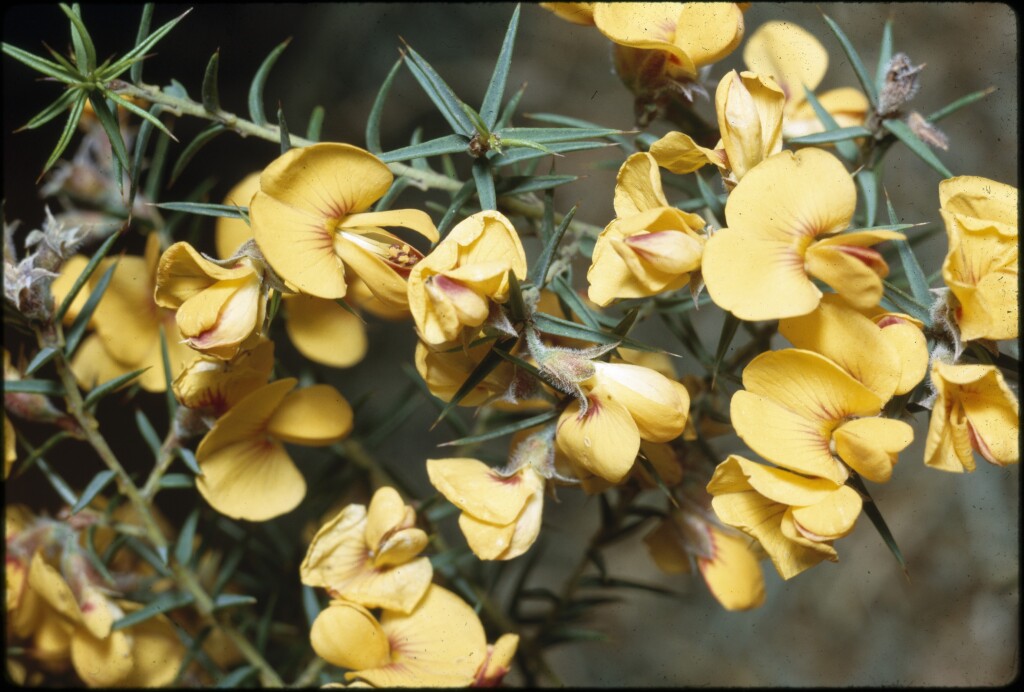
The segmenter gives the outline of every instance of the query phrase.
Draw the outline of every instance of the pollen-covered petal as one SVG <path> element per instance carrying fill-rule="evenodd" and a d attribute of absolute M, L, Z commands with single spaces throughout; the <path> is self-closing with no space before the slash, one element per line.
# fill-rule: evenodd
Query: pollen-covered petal
<path fill-rule="evenodd" d="M 310 642 L 317 655 L 334 665 L 344 668 L 360 670 L 381 667 L 390 662 L 390 647 L 387 636 L 378 622 L 366 608 L 356 604 L 340 601 L 333 601 L 315 619 L 310 632 Z"/>
<path fill-rule="evenodd" d="M 838 294 L 823 295 L 819 308 L 807 315 L 780 320 L 779 332 L 799 349 L 810 350 L 825 356 L 837 364 L 886 402 L 891 397 L 901 381 L 903 360 L 893 343 L 883 335 L 882 329 L 871 320 L 849 305 Z"/>
<path fill-rule="evenodd" d="M 704 248 L 701 271 L 708 291 L 714 303 L 743 320 L 752 321 L 774 319 L 803 315 L 813 311 L 818 304 L 822 293 L 809 278 L 804 268 L 804 259 L 798 248 L 786 242 L 752 237 L 749 233 L 735 229 L 723 228 L 711 236 Z"/>
<path fill-rule="evenodd" d="M 746 66 L 753 72 L 773 76 L 785 93 L 788 99 L 795 103 L 804 100 L 803 86 L 813 91 L 823 79 L 828 66 L 828 53 L 819 41 L 809 32 L 790 22 L 771 21 L 764 24 L 750 36 L 744 48 L 743 57 Z"/>
<path fill-rule="evenodd" d="M 891 477 L 893 465 L 897 462 L 898 454 L 913 442 L 913 429 L 903 421 L 875 417 L 853 419 L 843 424 L 833 433 L 837 453 L 842 460 L 862 477 L 872 482 L 880 483 L 887 482 Z"/>
<path fill-rule="evenodd" d="M 366 330 L 360 318 L 334 301 L 300 294 L 284 297 L 282 305 L 287 333 L 293 344 L 302 355 L 318 363 L 339 368 L 351 367 L 363 359 L 367 350 Z"/>
<path fill-rule="evenodd" d="M 616 216 L 620 218 L 630 216 L 656 208 L 670 206 L 663 192 L 658 163 L 653 155 L 641 152 L 630 155 L 620 168 L 617 175 L 613 203 Z"/>
<path fill-rule="evenodd" d="M 535 490 L 523 475 L 519 473 L 504 477 L 482 462 L 471 458 L 447 458 L 443 459 L 428 459 L 426 463 L 428 477 L 432 485 L 453 504 L 463 511 L 484 522 L 506 526 L 515 520 Z"/>
<path fill-rule="evenodd" d="M 336 217 L 322 216 L 309 210 L 291 206 L 262 191 L 253 196 L 250 206 L 250 218 L 255 241 L 269 264 L 280 277 L 304 293 L 329 299 L 344 298 L 347 288 L 342 261 L 336 253 L 334 240 Z"/>
<path fill-rule="evenodd" d="M 424 211 L 413 209 L 398 209 L 375 212 L 365 212 L 346 216 L 339 224 L 339 228 L 376 227 L 398 227 L 407 228 L 416 232 L 425 237 L 433 243 L 439 241 L 439 234 L 428 214 Z"/>
<path fill-rule="evenodd" d="M 339 220 L 346 215 L 364 211 L 386 193 L 393 180 L 393 176 L 385 164 L 369 152 L 354 146 L 338 143 L 321 143 L 306 147 L 293 149 L 283 154 L 266 167 L 260 177 L 260 188 L 262 192 L 293 208 L 309 212 L 320 218 Z"/>
<path fill-rule="evenodd" d="M 289 512 L 301 502 L 306 493 L 306 482 L 288 454 L 280 443 L 264 439 L 242 441 L 222 447 L 216 451 L 197 456 L 203 475 L 197 478 L 197 488 L 206 500 L 218 511 L 233 518 L 251 521 L 264 521 Z"/>
<path fill-rule="evenodd" d="M 765 595 L 764 578 L 757 558 L 751 547 L 749 538 L 727 532 L 711 524 L 706 525 L 711 538 L 712 554 L 710 558 L 698 557 L 698 566 L 711 593 L 726 610 L 735 611 L 747 610 L 759 607 L 764 603 Z"/>
<path fill-rule="evenodd" d="M 612 395 L 591 395 L 588 411 L 583 419 L 579 418 L 580 406 L 578 401 L 573 402 L 559 418 L 556 436 L 557 448 L 589 472 L 613 483 L 619 483 L 633 467 L 640 444 L 640 433 L 636 423 L 625 406 Z"/>
<path fill-rule="evenodd" d="M 818 503 L 809 506 L 793 508 L 792 516 L 802 534 L 816 541 L 826 541 L 840 538 L 848 534 L 853 528 L 862 508 L 861 496 L 849 486 L 842 486 Z"/>
<path fill-rule="evenodd" d="M 806 148 L 797 152 L 783 151 L 763 161 L 749 171 L 730 194 L 725 210 L 726 226 L 731 229 L 743 231 L 747 238 L 773 239 L 793 244 L 806 243 L 819 236 L 844 230 L 850 224 L 856 204 L 856 190 L 852 177 L 838 158 L 822 149 Z"/>
<path fill-rule="evenodd" d="M 455 687 L 468 685 L 474 678 L 477 669 L 484 663 L 486 652 L 486 636 L 478 617 L 471 607 L 450 591 L 434 585 L 429 590 L 417 608 L 408 614 L 387 611 L 382 614 L 381 626 L 392 645 L 391 655 L 392 665 L 370 669 L 362 669 L 345 677 L 359 677 L 377 687 L 421 686 L 426 687 Z"/>
<path fill-rule="evenodd" d="M 130 673 L 134 664 L 132 655 L 133 643 L 128 634 L 122 631 L 117 631 L 102 639 L 94 636 L 85 629 L 77 628 L 71 638 L 71 660 L 77 674 L 89 687 L 109 687 L 120 684 Z"/>
<path fill-rule="evenodd" d="M 649 152 L 655 159 L 658 165 L 674 173 L 685 174 L 693 172 L 710 163 L 721 169 L 726 167 L 726 161 L 723 150 L 708 149 L 697 144 L 690 136 L 681 132 L 673 131 L 668 133 L 651 145 Z"/>

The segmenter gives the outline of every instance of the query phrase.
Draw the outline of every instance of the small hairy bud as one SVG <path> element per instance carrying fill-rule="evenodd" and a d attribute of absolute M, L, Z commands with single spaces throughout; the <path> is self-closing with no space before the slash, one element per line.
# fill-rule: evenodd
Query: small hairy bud
<path fill-rule="evenodd" d="M 886 74 L 885 83 L 879 95 L 877 111 L 879 115 L 883 117 L 895 114 L 901 107 L 915 96 L 919 88 L 918 75 L 926 64 L 914 65 L 906 54 L 901 52 L 893 56 L 889 63 Z"/>

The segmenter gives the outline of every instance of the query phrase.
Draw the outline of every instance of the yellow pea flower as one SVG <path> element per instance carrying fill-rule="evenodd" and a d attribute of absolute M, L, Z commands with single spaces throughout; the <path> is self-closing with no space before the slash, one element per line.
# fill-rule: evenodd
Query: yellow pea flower
<path fill-rule="evenodd" d="M 317 385 L 294 391 L 296 379 L 289 378 L 270 383 L 249 393 L 220 417 L 198 446 L 195 456 L 204 475 L 197 478 L 197 487 L 201 495 L 218 511 L 230 517 L 252 521 L 265 521 L 295 509 L 305 494 L 305 481 L 281 442 L 313 446 L 320 446 L 337 442 L 348 435 L 352 426 L 352 409 L 338 391 L 327 385 Z"/>
<path fill-rule="evenodd" d="M 761 354 L 748 364 L 742 375 L 744 389 L 733 394 L 730 409 L 732 422 L 738 435 L 757 453 L 773 463 L 796 472 L 829 480 L 836 484 L 843 484 L 849 476 L 848 466 L 872 482 L 885 482 L 890 478 L 898 453 L 913 441 L 913 431 L 906 422 L 877 417 L 885 401 L 831 360 L 814 352 L 796 349 L 785 349 Z"/>
<path fill-rule="evenodd" d="M 760 74 L 772 76 L 786 95 L 783 132 L 787 139 L 822 131 L 823 126 L 805 96 L 804 85 L 813 92 L 823 79 L 828 67 L 828 53 L 819 41 L 809 32 L 791 22 L 769 21 L 758 28 L 749 38 L 743 52 L 743 58 L 748 69 Z M 819 103 L 833 116 L 840 128 L 863 124 L 869 107 L 866 97 L 855 88 L 846 87 L 826 92 L 818 96 Z"/>
<path fill-rule="evenodd" d="M 614 2 L 594 4 L 593 20 L 599 31 L 616 44 L 616 66 L 620 76 L 635 93 L 641 93 L 676 83 L 683 90 L 687 84 L 697 80 L 700 68 L 723 59 L 738 46 L 743 37 L 744 25 L 742 10 L 735 3 Z"/>
<path fill-rule="evenodd" d="M 216 358 L 200 355 L 185 367 L 171 385 L 177 399 L 182 405 L 192 409 L 207 409 L 214 415 L 219 417 L 253 391 L 265 385 L 270 377 L 273 367 L 274 342 L 264 339 L 251 350 L 239 352 L 232 360 L 226 361 Z"/>
<path fill-rule="evenodd" d="M 746 71 L 739 74 L 734 70 L 726 74 L 720 81 L 716 91 L 715 102 L 721 139 L 715 149 L 702 148 L 688 135 L 681 132 L 670 132 L 651 145 L 650 152 L 661 166 L 673 172 L 683 174 L 690 173 L 709 163 L 719 167 L 728 190 L 732 188 L 746 173 L 758 163 L 781 150 L 784 94 L 772 78 Z"/>
<path fill-rule="evenodd" d="M 749 538 L 722 528 L 695 511 L 683 509 L 675 509 L 642 539 L 657 567 L 668 574 L 691 573 L 694 561 L 710 592 L 725 609 L 732 611 L 753 609 L 763 605 L 765 598 L 764 578 Z"/>
<path fill-rule="evenodd" d="M 954 314 L 963 340 L 988 339 L 1015 339 L 1019 332 L 1018 259 L 1018 191 L 1014 187 L 976 176 L 964 176 L 941 181 L 939 188 L 941 214 L 946 226 L 948 241 L 948 252 L 942 267 L 943 278 L 955 298 Z"/>
<path fill-rule="evenodd" d="M 869 247 L 885 240 L 904 238 L 902 234 L 890 231 L 859 231 L 840 233 L 850 224 L 856 203 L 856 191 L 852 178 L 838 158 L 820 149 L 809 148 L 796 152 L 784 151 L 755 166 L 730 194 L 725 210 L 727 227 L 713 234 L 706 244 L 702 264 L 703 279 L 714 302 L 743 320 L 765 320 L 805 315 L 817 307 L 823 293 L 812 283 L 811 276 L 828 284 L 856 308 L 876 307 L 883 293 L 882 281 L 889 269 L 879 252 Z"/>
<path fill-rule="evenodd" d="M 922 380 L 927 369 L 928 358 L 927 343 L 920 329 L 908 321 L 895 317 L 884 318 L 877 323 L 845 302 L 838 294 L 823 295 L 819 308 L 807 315 L 779 320 L 779 332 L 797 348 L 816 352 L 830 359 L 886 402 L 894 395 L 908 392 Z"/>
<path fill-rule="evenodd" d="M 160 328 L 164 330 L 173 379 L 195 354 L 183 341 L 184 337 L 177 328 L 174 311 L 159 307 L 154 300 L 157 267 L 160 254 L 159 237 L 155 232 L 148 235 L 144 256 L 125 256 L 103 260 L 89 279 L 88 289 L 93 290 L 111 263 L 118 262 L 109 284 L 90 321 L 96 332 L 83 340 L 72 359 L 72 370 L 81 387 L 88 388 L 140 368 L 148 368 L 137 380 L 146 391 L 161 392 L 166 389 L 161 345 Z M 85 265 L 84 261 L 72 261 L 65 266 L 54 293 L 55 299 L 60 302 Z M 83 304 L 88 290 L 84 288 L 76 298 L 75 305 Z"/>
<path fill-rule="evenodd" d="M 314 651 L 329 663 L 350 670 L 345 675 L 346 680 L 367 683 L 375 687 L 465 687 L 477 680 L 498 680 L 499 669 L 507 666 L 518 642 L 516 637 L 501 638 L 491 650 L 487 644 L 484 629 L 473 609 L 455 594 L 437 585 L 431 585 L 422 600 L 412 612 L 406 613 L 385 609 L 379 619 L 364 607 L 347 601 L 334 600 L 314 621 L 310 636 Z"/>
<path fill-rule="evenodd" d="M 223 267 L 205 258 L 187 243 L 179 242 L 169 247 L 161 257 L 157 272 L 154 300 L 160 307 L 176 310 L 176 321 L 186 343 L 195 350 L 227 360 L 259 339 L 265 317 L 267 296 L 262 270 L 248 257 L 239 258 L 232 267 Z"/>
<path fill-rule="evenodd" d="M 596 305 L 605 306 L 617 298 L 645 297 L 680 288 L 690 282 L 690 273 L 700 268 L 704 239 L 699 233 L 705 226 L 704 220 L 697 215 L 671 207 L 664 195 L 657 163 L 650 153 L 638 153 L 630 156 L 618 171 L 614 201 L 616 217 L 598 236 L 587 276 L 589 285 L 588 296 Z"/>
<path fill-rule="evenodd" d="M 505 475 L 475 459 L 465 458 L 427 459 L 427 471 L 431 484 L 447 499 L 461 510 L 459 525 L 472 551 L 482 560 L 508 560 L 520 556 L 533 545 L 540 531 L 545 483 L 544 477 L 529 464 L 525 464 L 512 474 Z"/>
<path fill-rule="evenodd" d="M 975 471 L 972 450 L 977 451 L 986 461 L 1001 466 L 1018 463 L 1020 429 L 1018 400 L 996 367 L 989 365 L 954 365 L 937 361 L 932 365 L 931 380 L 937 395 L 932 411 L 925 449 L 925 464 L 941 470 L 956 472 Z"/>
<path fill-rule="evenodd" d="M 721 521 L 750 535 L 758 540 L 783 578 L 789 579 L 824 560 L 837 561 L 839 557 L 831 542 L 851 532 L 862 508 L 862 501 L 858 493 L 848 486 L 837 484 L 825 478 L 809 478 L 780 469 L 768 467 L 731 454 L 715 471 L 706 489 L 713 496 L 712 507 Z"/>
<path fill-rule="evenodd" d="M 319 530 L 310 545 L 300 569 L 301 581 L 309 586 L 326 588 L 333 597 L 371 608 L 379 607 L 402 613 L 411 613 L 427 592 L 434 572 L 428 557 L 417 557 L 429 541 L 425 531 L 415 527 L 416 517 L 413 509 L 404 503 L 397 491 L 389 486 L 376 490 L 368 508 L 359 504 L 350 504 Z"/>
<path fill-rule="evenodd" d="M 304 294 L 283 294 L 281 308 L 289 338 L 303 356 L 321 364 L 340 368 L 351 367 L 363 359 L 367 350 L 367 341 L 365 328 L 360 318 L 332 300 Z M 215 239 L 218 256 L 223 259 L 234 256 L 242 244 L 254 237 L 251 228 L 240 218 L 218 217 L 215 233 Z M 260 173 L 252 173 L 228 192 L 223 203 L 227 205 L 248 206 L 259 188 Z M 372 302 L 378 302 L 367 290 L 364 283 L 356 277 L 346 274 L 347 292 L 345 297 L 348 301 L 375 311 Z M 405 314 L 406 310 L 398 310 L 400 316 Z"/>
<path fill-rule="evenodd" d="M 642 440 L 653 442 L 666 442 L 679 436 L 685 428 L 689 406 L 689 395 L 683 385 L 647 368 L 628 364 L 593 362 L 594 375 L 580 384 L 589 402 L 585 414 L 581 416 L 581 402 L 577 400 L 567 407 L 558 420 L 556 439 L 558 449 L 588 472 L 614 483 L 620 482 L 632 468 Z"/>
<path fill-rule="evenodd" d="M 468 329 L 475 332 L 487 320 L 492 302 L 501 303 L 507 302 L 509 289 L 508 272 L 512 271 L 521 282 L 526 276 L 526 258 L 518 233 L 508 219 L 500 212 L 484 210 L 464 219 L 425 257 L 412 268 L 408 280 L 408 304 L 421 339 L 429 345 L 436 346 L 455 341 Z"/>
<path fill-rule="evenodd" d="M 400 308 L 406 305 L 406 276 L 422 255 L 415 248 L 381 227 L 394 226 L 409 228 L 435 243 L 438 238 L 437 230 L 425 212 L 411 209 L 366 212 L 390 187 L 393 177 L 385 164 L 368 152 L 347 144 L 323 143 L 288 151 L 270 164 L 260 175 L 260 188 L 250 201 L 250 218 L 255 239 L 264 256 L 278 275 L 301 292 L 327 299 L 343 298 L 347 293 L 346 268 L 364 280 L 375 296 L 386 304 Z"/>
<path fill-rule="evenodd" d="M 492 346 L 488 343 L 479 344 L 466 349 L 456 348 L 452 350 L 434 351 L 420 340 L 416 346 L 414 359 L 416 368 L 433 395 L 444 401 L 449 402 Z M 459 402 L 461 406 L 480 406 L 502 396 L 508 391 L 513 379 L 513 367 L 510 363 L 502 362 Z"/>
<path fill-rule="evenodd" d="M 575 24 L 586 25 L 593 25 L 594 21 L 593 14 L 596 3 L 590 2 L 541 2 L 540 6 L 550 11 L 560 18 Z"/>

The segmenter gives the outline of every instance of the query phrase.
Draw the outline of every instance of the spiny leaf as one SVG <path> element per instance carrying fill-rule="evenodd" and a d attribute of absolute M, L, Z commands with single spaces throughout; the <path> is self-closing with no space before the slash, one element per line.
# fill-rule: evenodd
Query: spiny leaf
<path fill-rule="evenodd" d="M 193 10 L 190 8 L 177 17 L 167 22 L 143 40 L 137 43 L 135 47 L 104 71 L 104 78 L 110 81 L 142 60 L 147 52 L 153 47 L 179 22 Z M 141 77 L 141 69 L 138 77 L 131 77 L 137 84 Z"/>
<path fill-rule="evenodd" d="M 909 582 L 909 571 L 905 560 L 891 531 L 860 477 L 856 474 L 851 474 L 849 481 L 851 486 L 866 498 L 863 507 L 865 512 L 900 566 L 903 573 Z"/>
<path fill-rule="evenodd" d="M 502 185 L 497 188 L 499 194 L 508 196 L 546 190 L 578 180 L 580 176 L 564 175 L 541 175 L 539 176 L 518 176 L 514 178 L 506 178 L 502 180 Z"/>
<path fill-rule="evenodd" d="M 148 33 L 151 23 L 155 5 L 153 2 L 144 4 L 136 37 L 135 44 L 137 46 L 143 42 Z M 142 70 L 142 61 L 140 60 L 131 65 L 130 74 L 130 78 L 133 83 L 138 84 L 141 82 Z"/>
<path fill-rule="evenodd" d="M 83 402 L 83 406 L 88 409 L 98 403 L 101 399 L 132 381 L 151 367 L 147 366 L 111 379 L 99 385 L 90 391 L 88 395 Z"/>
<path fill-rule="evenodd" d="M 159 457 L 160 449 L 162 445 L 157 433 L 148 419 L 142 409 L 136 409 L 135 414 L 136 423 L 143 438 L 149 448 L 155 459 Z"/>
<path fill-rule="evenodd" d="M 159 329 L 161 352 L 161 362 L 165 386 L 165 396 L 167 401 L 168 423 L 169 427 L 173 428 L 178 403 L 173 391 L 170 359 L 165 328 L 162 323 Z"/>
<path fill-rule="evenodd" d="M 112 233 L 104 242 L 96 252 L 92 256 L 86 266 L 76 279 L 68 293 L 58 308 L 55 314 L 55 321 L 61 321 L 82 288 L 89 279 L 100 262 L 106 256 L 113 245 L 120 236 L 120 233 Z"/>
<path fill-rule="evenodd" d="M 71 514 L 76 514 L 89 505 L 92 500 L 115 478 L 116 474 L 113 470 L 108 469 L 100 472 L 93 478 L 87 486 L 78 500 L 71 509 Z"/>
<path fill-rule="evenodd" d="M 493 156 L 492 163 L 495 167 L 500 167 L 541 158 L 547 156 L 608 147 L 613 145 L 602 142 L 567 142 L 533 147 L 521 146 L 505 149 L 502 154 Z"/>
<path fill-rule="evenodd" d="M 972 104 L 980 100 L 997 91 L 997 87 L 988 87 L 965 96 L 942 108 L 929 115 L 926 119 L 930 122 L 936 122 L 948 116 L 964 107 Z"/>
<path fill-rule="evenodd" d="M 838 24 L 827 15 L 822 14 L 824 19 L 840 43 L 860 84 L 872 107 L 877 106 L 877 95 L 873 81 L 869 75 L 859 55 Z"/>
<path fill-rule="evenodd" d="M 57 99 L 27 122 L 26 124 L 14 131 L 17 132 L 34 129 L 52 120 L 66 112 L 76 98 L 84 98 L 81 92 L 75 89 L 66 89 Z"/>
<path fill-rule="evenodd" d="M 455 133 L 470 136 L 476 130 L 469 118 L 463 111 L 460 105 L 461 101 L 430 64 L 411 47 L 406 43 L 408 59 L 406 63 L 415 78 L 452 128 Z"/>
<path fill-rule="evenodd" d="M 519 139 L 539 144 L 577 141 L 586 139 L 607 138 L 617 135 L 622 135 L 624 131 L 613 129 L 588 127 L 547 128 L 509 127 L 496 132 L 502 138 Z"/>
<path fill-rule="evenodd" d="M 865 211 L 865 226 L 872 226 L 875 222 L 877 214 L 878 194 L 877 176 L 874 170 L 867 168 L 863 168 L 855 176 L 857 184 L 860 189 Z"/>
<path fill-rule="evenodd" d="M 497 199 L 494 182 L 486 159 L 478 159 L 473 163 L 472 170 L 472 175 L 476 185 L 477 194 L 480 204 L 482 210 L 497 210 Z"/>
<path fill-rule="evenodd" d="M 323 122 L 325 115 L 325 109 L 321 106 L 317 104 L 312 111 L 306 133 L 306 139 L 316 142 L 320 141 Z"/>
<path fill-rule="evenodd" d="M 492 348 L 480 361 L 442 410 L 438 417 L 431 426 L 431 430 L 448 415 L 458 404 L 466 396 L 495 369 L 502 359 L 495 351 L 500 348 L 507 347 L 515 343 L 516 338 L 507 338 L 499 341 Z"/>
<path fill-rule="evenodd" d="M 623 338 L 565 320 L 542 313 L 535 313 L 534 318 L 535 326 L 542 332 L 549 334 L 604 344 L 614 344 L 621 341 L 621 345 L 632 349 L 650 352 L 663 352 L 663 350 L 641 343 L 629 338 Z"/>
<path fill-rule="evenodd" d="M 63 396 L 66 392 L 61 384 L 53 381 L 32 379 L 20 379 L 18 380 L 4 380 L 4 391 L 12 393 L 28 393 L 58 396 Z"/>
<path fill-rule="evenodd" d="M 826 132 L 830 132 L 838 130 L 839 126 L 831 114 L 824 107 L 817 98 L 812 91 L 805 86 L 804 91 L 806 99 L 811 106 Z M 845 140 L 835 142 L 835 147 L 840 156 L 848 162 L 852 162 L 856 160 L 858 154 L 858 150 L 855 144 L 850 141 Z"/>
<path fill-rule="evenodd" d="M 133 113 L 145 121 L 156 127 L 173 140 L 178 141 L 171 131 L 154 115 L 143 109 L 111 90 L 103 90 L 104 96 L 112 100 L 117 105 Z"/>
<path fill-rule="evenodd" d="M 194 482 L 187 476 L 183 474 L 174 473 L 170 474 L 166 474 L 160 478 L 159 485 L 160 489 L 182 489 L 194 487 Z"/>
<path fill-rule="evenodd" d="M 525 92 L 526 84 L 524 83 L 513 95 L 507 102 L 497 122 L 491 129 L 493 130 L 508 127 L 511 121 Z"/>
<path fill-rule="evenodd" d="M 907 146 L 915 154 L 945 178 L 951 178 L 955 176 L 938 158 L 927 144 L 920 140 L 907 124 L 899 120 L 888 119 L 883 121 L 883 126 Z"/>
<path fill-rule="evenodd" d="M 189 143 L 179 156 L 172 169 L 169 185 L 173 185 L 188 164 L 199 151 L 203 147 L 227 129 L 222 123 L 215 123 L 203 130 Z"/>
<path fill-rule="evenodd" d="M 380 123 L 384 104 L 393 82 L 404 59 L 399 58 L 386 76 L 377 94 L 368 117 L 366 129 L 366 137 L 367 149 L 374 154 L 380 154 L 382 150 L 380 139 Z"/>
<path fill-rule="evenodd" d="M 711 389 L 715 388 L 716 380 L 722 363 L 734 337 L 741 320 L 731 313 L 726 313 L 724 319 L 714 360 L 712 366 L 712 374 Z"/>
<path fill-rule="evenodd" d="M 258 671 L 255 667 L 247 664 L 234 670 L 217 681 L 216 687 L 226 689 L 240 687 L 250 677 Z"/>
<path fill-rule="evenodd" d="M 203 108 L 210 113 L 215 113 L 220 110 L 218 80 L 219 56 L 219 47 L 212 55 L 207 65 L 204 76 L 201 89 Z"/>
<path fill-rule="evenodd" d="M 245 220 L 248 209 L 244 207 L 239 207 L 231 205 L 227 205 L 191 202 L 165 202 L 154 205 L 157 208 L 205 216 L 220 217 Z"/>
<path fill-rule="evenodd" d="M 256 603 L 257 599 L 252 596 L 236 594 L 221 594 L 214 601 L 214 611 L 218 610 L 241 605 L 248 605 Z"/>
<path fill-rule="evenodd" d="M 553 420 L 561 414 L 557 409 L 549 411 L 502 426 L 481 434 L 465 437 L 439 444 L 439 447 L 459 446 L 478 443 L 512 434 Z"/>
<path fill-rule="evenodd" d="M 870 130 L 862 126 L 850 126 L 797 137 L 789 140 L 789 144 L 804 145 L 809 145 L 840 142 L 854 139 L 860 137 L 867 137 L 873 134 Z"/>
<path fill-rule="evenodd" d="M 87 98 L 83 93 L 72 104 L 68 119 L 54 149 L 47 160 L 37 180 L 37 182 L 45 175 L 64 152 L 71 140 L 71 138 L 76 131 L 78 123 L 84 108 Z"/>
<path fill-rule="evenodd" d="M 80 79 L 80 75 L 68 70 L 61 65 L 23 50 L 7 43 L 2 43 L 2 49 L 3 53 L 15 59 L 36 71 L 62 82 L 69 84 L 77 83 Z"/>
<path fill-rule="evenodd" d="M 201 469 L 193 452 L 185 447 L 180 447 L 175 450 L 177 455 L 196 476 L 202 476 L 203 474 Z"/>
<path fill-rule="evenodd" d="M 280 136 L 280 149 L 282 154 L 286 153 L 292 148 L 290 136 L 286 121 L 284 115 L 282 106 L 279 104 L 277 114 Z"/>
<path fill-rule="evenodd" d="M 884 87 L 887 73 L 887 69 L 893 53 L 893 21 L 891 15 L 886 21 L 884 25 L 875 78 L 875 86 L 877 93 L 881 93 Z"/>
<path fill-rule="evenodd" d="M 163 593 L 146 606 L 115 621 L 112 626 L 112 631 L 118 631 L 134 625 L 137 625 L 156 616 L 191 604 L 195 598 L 190 594 L 186 593 Z"/>
<path fill-rule="evenodd" d="M 591 310 L 567 281 L 561 275 L 554 277 L 550 285 L 552 289 L 564 302 L 571 312 L 582 320 L 585 325 L 593 329 L 600 329 L 602 326 L 598 316 Z"/>
<path fill-rule="evenodd" d="M 96 66 L 96 56 L 94 44 L 80 16 L 80 9 L 77 3 L 72 8 L 61 2 L 59 7 L 71 21 L 71 33 L 78 69 L 84 73 L 92 72 Z"/>
<path fill-rule="evenodd" d="M 901 262 L 913 296 L 916 301 L 922 305 L 928 305 L 931 299 L 931 294 L 928 282 L 913 250 L 907 240 L 895 240 L 894 243 L 898 250 Z M 886 200 L 889 219 L 892 224 L 898 224 L 899 220 L 886 192 Z"/>
<path fill-rule="evenodd" d="M 379 154 L 377 158 L 386 163 L 391 163 L 429 156 L 434 156 L 447 153 L 466 152 L 468 145 L 468 138 L 458 134 L 451 134 L 418 144 L 404 147 L 388 152 Z"/>
<path fill-rule="evenodd" d="M 111 263 L 90 294 L 86 302 L 66 334 L 65 345 L 65 354 L 70 358 L 84 335 L 89 322 L 103 294 L 106 290 L 117 265 L 116 261 Z"/>
<path fill-rule="evenodd" d="M 520 5 L 517 4 L 508 26 L 499 56 L 497 61 L 480 110 L 480 115 L 489 130 L 494 128 L 497 121 L 500 104 L 505 88 L 520 15 Z"/>
<path fill-rule="evenodd" d="M 94 92 L 89 95 L 89 101 L 109 140 L 117 162 L 126 170 L 130 170 L 130 165 L 126 145 L 123 139 L 118 121 L 116 117 L 101 94 Z M 118 177 L 119 186 L 122 179 Z"/>
<path fill-rule="evenodd" d="M 33 358 L 29 363 L 24 371 L 24 375 L 28 376 L 33 374 L 41 367 L 51 360 L 60 350 L 54 347 L 47 346 L 41 349 Z"/>
<path fill-rule="evenodd" d="M 438 231 L 441 238 L 445 236 L 452 225 L 457 215 L 473 195 L 475 191 L 475 180 L 471 179 L 464 183 L 460 189 L 453 196 L 452 201 L 437 226 Z"/>
<path fill-rule="evenodd" d="M 565 125 L 569 127 L 597 130 L 606 129 L 594 123 L 580 119 L 556 114 L 544 113 L 529 113 L 526 117 L 532 120 L 554 124 Z M 606 138 L 622 147 L 625 151 L 632 151 L 633 147 L 629 139 L 624 134 L 608 134 Z"/>
<path fill-rule="evenodd" d="M 192 557 L 193 545 L 193 541 L 201 509 L 197 508 L 191 512 L 182 525 L 174 551 L 175 558 L 178 563 L 183 566 L 188 566 Z"/>
<path fill-rule="evenodd" d="M 705 206 L 710 210 L 717 220 L 724 221 L 724 206 L 720 200 L 719 196 L 714 193 L 703 177 L 699 172 L 694 172 L 694 174 L 700 194 Z"/>
<path fill-rule="evenodd" d="M 530 282 L 542 289 L 545 285 L 548 272 L 558 247 L 578 208 L 575 204 L 566 214 L 545 245 L 540 255 L 534 264 L 529 277 Z"/>
<path fill-rule="evenodd" d="M 263 108 L 263 90 L 267 79 L 272 68 L 281 54 L 290 42 L 292 38 L 288 38 L 271 51 L 258 70 L 250 86 L 248 100 L 250 119 L 256 125 L 264 127 L 267 123 Z"/>

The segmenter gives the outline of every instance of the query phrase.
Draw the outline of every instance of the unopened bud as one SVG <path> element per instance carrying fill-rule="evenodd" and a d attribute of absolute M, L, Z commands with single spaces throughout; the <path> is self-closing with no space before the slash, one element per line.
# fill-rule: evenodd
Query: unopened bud
<path fill-rule="evenodd" d="M 907 124 L 914 133 L 920 139 L 934 148 L 938 148 L 944 150 L 948 150 L 948 137 L 940 130 L 923 117 L 919 112 L 915 111 L 910 113 L 907 119 Z"/>
<path fill-rule="evenodd" d="M 918 76 L 925 64 L 914 66 L 907 55 L 901 52 L 893 56 L 888 65 L 884 85 L 878 97 L 877 113 L 883 117 L 895 114 L 901 107 L 915 96 L 919 88 Z"/>

